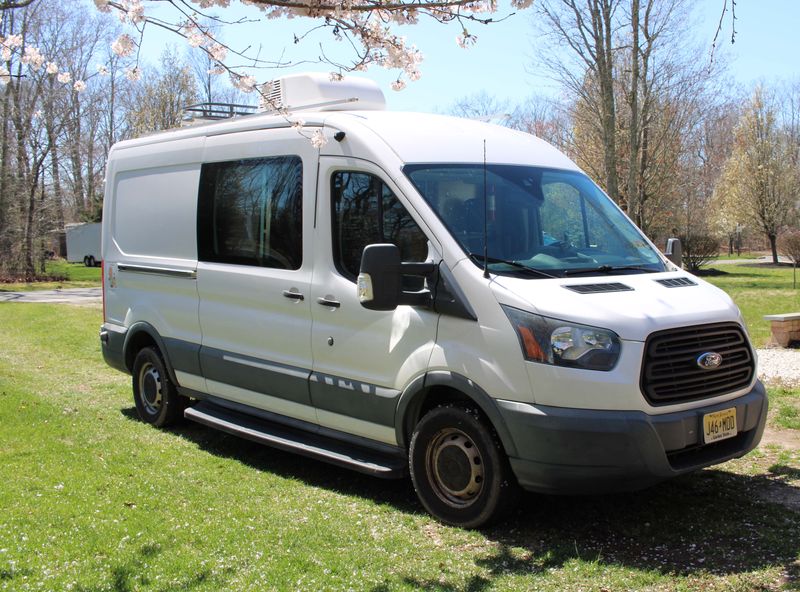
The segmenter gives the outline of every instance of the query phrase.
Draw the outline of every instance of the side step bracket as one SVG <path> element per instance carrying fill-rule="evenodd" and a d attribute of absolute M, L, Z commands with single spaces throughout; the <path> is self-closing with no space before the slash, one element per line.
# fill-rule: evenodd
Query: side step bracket
<path fill-rule="evenodd" d="M 201 402 L 194 406 L 187 408 L 184 413 L 186 418 L 201 424 L 272 447 L 312 458 L 381 478 L 403 478 L 407 473 L 407 465 L 404 458 L 381 453 L 295 428 L 290 427 L 235 411 L 207 402 Z"/>

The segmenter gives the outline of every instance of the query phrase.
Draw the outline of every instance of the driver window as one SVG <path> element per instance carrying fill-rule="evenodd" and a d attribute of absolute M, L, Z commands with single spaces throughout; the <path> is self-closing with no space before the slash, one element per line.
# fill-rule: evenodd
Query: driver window
<path fill-rule="evenodd" d="M 338 171 L 333 174 L 331 183 L 332 207 L 333 252 L 335 265 L 341 274 L 352 281 L 358 276 L 363 248 L 371 243 L 392 243 L 399 246 L 402 261 L 422 262 L 427 258 L 427 238 L 405 208 L 385 183 L 374 175 L 362 172 Z"/>

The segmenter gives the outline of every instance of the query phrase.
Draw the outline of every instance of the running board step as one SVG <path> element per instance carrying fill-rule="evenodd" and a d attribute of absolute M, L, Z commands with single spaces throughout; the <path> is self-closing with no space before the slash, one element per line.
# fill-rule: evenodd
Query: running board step
<path fill-rule="evenodd" d="M 184 414 L 187 419 L 258 443 L 305 456 L 374 476 L 387 479 L 404 477 L 408 471 L 405 459 L 343 442 L 316 434 L 282 425 L 206 402 L 202 402 L 185 410 Z"/>

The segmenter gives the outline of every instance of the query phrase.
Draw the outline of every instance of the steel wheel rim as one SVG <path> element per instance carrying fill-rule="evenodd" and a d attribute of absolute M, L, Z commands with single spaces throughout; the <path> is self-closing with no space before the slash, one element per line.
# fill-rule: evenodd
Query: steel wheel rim
<path fill-rule="evenodd" d="M 154 364 L 147 362 L 141 369 L 138 376 L 138 382 L 140 398 L 144 408 L 149 415 L 157 415 L 163 404 L 163 385 L 160 373 Z"/>
<path fill-rule="evenodd" d="M 472 505 L 479 496 L 484 487 L 484 463 L 481 453 L 471 438 L 464 432 L 455 428 L 446 428 L 438 432 L 432 439 L 426 451 L 426 468 L 433 491 L 441 501 L 454 508 L 464 508 Z"/>

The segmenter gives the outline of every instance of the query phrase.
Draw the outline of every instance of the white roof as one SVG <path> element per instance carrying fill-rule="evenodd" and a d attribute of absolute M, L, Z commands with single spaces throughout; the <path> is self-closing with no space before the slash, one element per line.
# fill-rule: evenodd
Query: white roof
<path fill-rule="evenodd" d="M 328 114 L 324 124 L 347 131 L 362 127 L 370 129 L 377 135 L 406 163 L 438 162 L 469 163 L 483 162 L 485 141 L 487 162 L 503 164 L 524 164 L 572 170 L 578 170 L 577 166 L 567 157 L 548 143 L 532 135 L 489 123 L 442 115 L 408 112 L 367 111 Z"/>
<path fill-rule="evenodd" d="M 371 111 L 312 112 L 304 111 L 286 117 L 272 114 L 259 114 L 163 132 L 122 142 L 116 145 L 116 149 L 154 144 L 187 138 L 218 135 L 249 130 L 288 127 L 297 119 L 302 119 L 306 127 L 327 127 L 344 131 L 352 137 L 359 137 L 366 146 L 381 139 L 390 150 L 396 154 L 403 163 L 421 163 L 426 162 L 479 163 L 484 161 L 484 139 L 486 148 L 486 161 L 490 163 L 532 165 L 578 171 L 577 165 L 548 143 L 532 135 L 489 123 L 443 115 L 408 112 Z"/>

